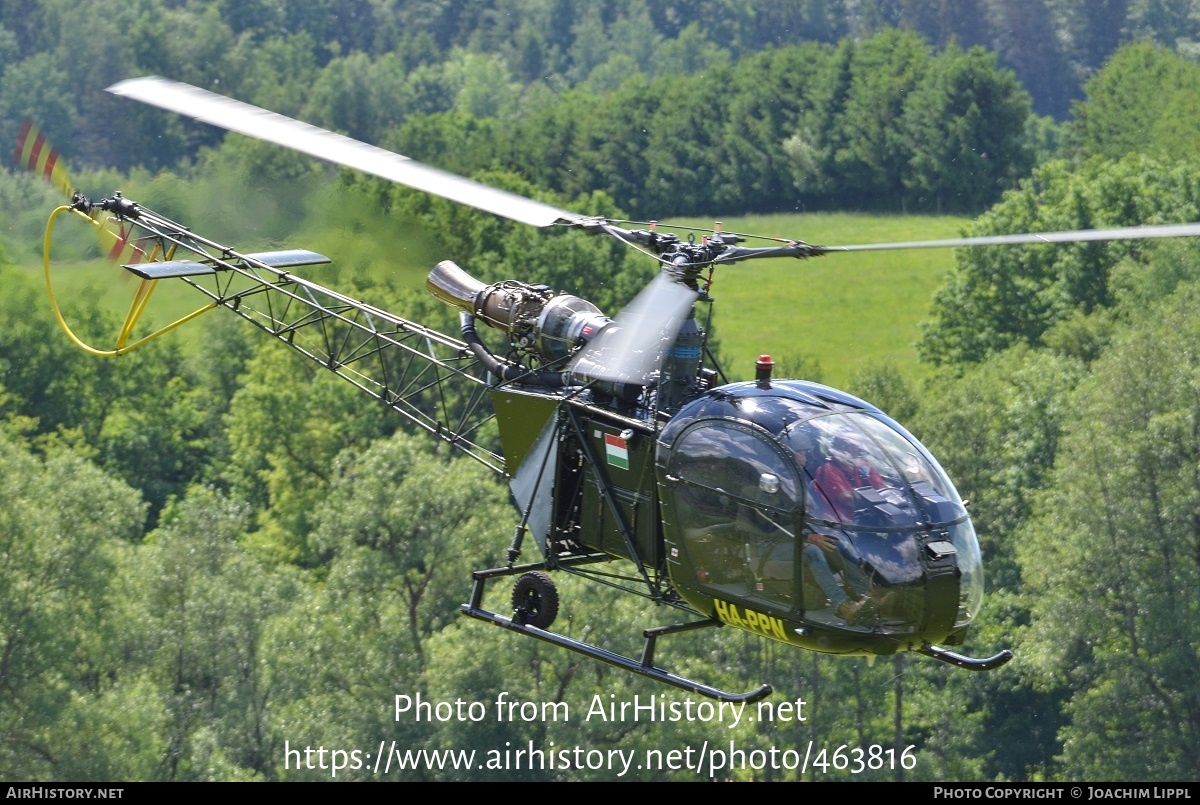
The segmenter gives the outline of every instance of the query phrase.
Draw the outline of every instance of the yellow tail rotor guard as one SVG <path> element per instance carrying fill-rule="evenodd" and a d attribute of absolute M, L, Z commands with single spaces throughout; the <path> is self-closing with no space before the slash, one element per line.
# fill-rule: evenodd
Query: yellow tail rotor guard
<path fill-rule="evenodd" d="M 109 350 L 99 349 L 86 343 L 73 332 L 62 314 L 54 292 L 50 268 L 52 236 L 55 220 L 62 212 L 72 212 L 93 226 L 102 226 L 102 224 L 79 210 L 69 206 L 60 206 L 51 213 L 46 229 L 43 253 L 44 277 L 51 308 L 60 326 L 73 343 L 90 354 L 100 357 L 114 357 L 127 353 L 213 309 L 217 306 L 214 301 L 132 343 L 127 343 L 159 280 L 141 280 L 116 340 L 115 347 Z"/>

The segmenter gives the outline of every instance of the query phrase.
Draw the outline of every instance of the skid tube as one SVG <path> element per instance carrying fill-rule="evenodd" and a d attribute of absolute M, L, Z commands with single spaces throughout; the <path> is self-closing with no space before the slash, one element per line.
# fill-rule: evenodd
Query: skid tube
<path fill-rule="evenodd" d="M 486 581 L 496 577 L 513 575 L 546 568 L 545 562 L 473 572 L 474 584 L 470 603 L 460 605 L 460 612 L 464 615 L 512 630 L 671 686 L 723 702 L 742 703 L 754 703 L 770 695 L 774 691 L 770 685 L 764 683 L 754 690 L 743 693 L 731 693 L 674 674 L 653 665 L 656 639 L 661 636 L 704 628 L 723 626 L 721 622 L 714 619 L 650 628 L 643 631 L 645 640 L 641 660 L 636 660 L 593 645 L 523 623 L 483 608 L 482 603 Z"/>
<path fill-rule="evenodd" d="M 1013 653 L 1006 649 L 989 658 L 971 658 L 946 649 L 930 645 L 926 645 L 916 651 L 921 654 L 964 669 L 978 671 L 988 671 L 1001 667 L 1014 657 Z"/>

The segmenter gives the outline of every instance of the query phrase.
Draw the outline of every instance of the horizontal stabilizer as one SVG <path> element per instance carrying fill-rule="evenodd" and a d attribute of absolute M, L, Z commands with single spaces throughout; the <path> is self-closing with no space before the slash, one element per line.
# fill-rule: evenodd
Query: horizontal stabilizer
<path fill-rule="evenodd" d="M 173 261 L 138 263 L 123 266 L 137 276 L 149 280 L 154 280 L 190 276 L 194 276 L 214 274 L 215 270 L 212 266 L 194 261 L 180 260 Z"/>
<path fill-rule="evenodd" d="M 330 263 L 330 258 L 315 252 L 303 249 L 293 249 L 277 251 L 246 254 L 245 258 L 263 263 L 272 268 L 283 268 Z"/>

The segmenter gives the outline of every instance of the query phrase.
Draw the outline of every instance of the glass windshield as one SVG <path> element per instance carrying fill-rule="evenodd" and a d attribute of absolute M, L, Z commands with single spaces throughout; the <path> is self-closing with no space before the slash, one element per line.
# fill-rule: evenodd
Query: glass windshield
<path fill-rule="evenodd" d="M 977 612 L 982 599 L 982 574 L 978 544 L 962 501 L 940 466 L 918 442 L 889 420 L 860 412 L 838 412 L 795 423 L 781 435 L 800 467 L 805 493 L 805 512 L 798 528 L 806 545 L 807 605 L 849 612 L 844 602 L 870 601 L 875 607 L 874 617 L 881 622 L 916 624 L 926 619 L 927 596 L 916 591 L 929 588 L 936 577 L 943 577 L 958 591 L 959 613 L 955 621 L 968 622 Z"/>
<path fill-rule="evenodd" d="M 952 484 L 924 447 L 891 420 L 870 412 L 838 411 L 795 420 L 777 433 L 729 420 L 704 420 L 687 429 L 673 445 L 667 475 L 680 549 L 677 560 L 687 584 L 697 584 L 720 599 L 756 599 L 803 614 L 814 622 L 907 634 L 965 624 L 977 613 L 982 597 L 982 573 L 977 540 L 963 504 Z"/>
<path fill-rule="evenodd" d="M 837 413 L 796 423 L 782 435 L 805 474 L 807 516 L 810 520 L 854 526 L 859 529 L 903 529 L 954 522 L 967 516 L 953 485 L 925 449 L 880 418 L 858 413 Z"/>

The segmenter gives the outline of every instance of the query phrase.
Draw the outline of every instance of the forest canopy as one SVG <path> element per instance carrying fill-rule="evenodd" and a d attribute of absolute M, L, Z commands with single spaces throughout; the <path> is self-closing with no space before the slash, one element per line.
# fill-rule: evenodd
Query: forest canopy
<path fill-rule="evenodd" d="M 488 281 L 514 277 L 572 290 L 613 311 L 645 284 L 652 270 L 613 241 L 540 232 L 367 178 L 335 175 L 299 156 L 172 118 L 104 93 L 111 82 L 151 72 L 189 81 L 571 209 L 615 216 L 772 212 L 814 209 L 981 213 L 968 235 L 1198 220 L 1196 17 L 1178 3 L 1064 0 L 835 0 L 804 2 L 538 2 L 337 0 L 192 3 L 0 2 L 0 138 L 11 143 L 26 114 L 37 119 L 88 193 L 131 188 L 150 207 L 238 238 L 319 248 L 338 257 L 321 281 L 449 332 L 452 312 L 412 289 L 434 259 L 458 259 Z M 63 199 L 24 172 L 0 175 L 0 453 L 7 469 L 0 486 L 0 777 L 30 780 L 329 780 L 329 769 L 289 766 L 288 746 L 375 747 L 382 738 L 415 747 L 699 745 L 711 736 L 702 724 L 397 723 L 392 698 L 418 689 L 431 699 L 492 701 L 498 696 L 583 707 L 594 698 L 663 695 L 651 682 L 456 617 L 474 570 L 501 562 L 515 523 L 503 484 L 406 429 L 339 378 L 227 316 L 109 362 L 89 358 L 63 338 L 31 274 L 41 257 L 44 215 Z M 967 650 L 1013 647 L 1018 658 L 1001 671 L 978 676 L 901 654 L 878 662 L 818 656 L 733 632 L 671 646 L 679 668 L 730 689 L 769 679 L 785 698 L 809 697 L 808 722 L 747 722 L 730 734 L 745 745 L 916 747 L 913 769 L 870 769 L 862 780 L 1200 780 L 1200 597 L 1200 444 L 1196 402 L 1200 251 L 1183 241 L 963 251 L 934 300 L 920 341 L 924 374 L 909 378 L 888 365 L 859 365 L 849 388 L 890 412 L 931 448 L 970 504 L 986 560 L 988 597 Z M 564 589 L 563 630 L 635 655 L 649 618 L 641 602 L 606 589 Z M 475 775 L 425 767 L 391 779 L 612 779 L 589 769 Z M 65 311 L 87 335 L 118 327 L 91 285 Z M 67 264 L 96 256 L 96 243 L 69 233 L 53 247 Z M 811 771 L 742 769 L 734 779 L 823 779 Z M 696 779 L 664 769 L 642 779 Z"/>
<path fill-rule="evenodd" d="M 1056 137 L 1046 135 L 1087 96 L 1088 113 L 1076 112 L 1082 154 L 1096 153 L 1108 119 L 1125 112 L 1124 129 L 1142 129 L 1150 114 L 1186 141 L 1187 70 L 1178 58 L 1196 38 L 1194 19 L 1141 0 L 1097 4 L 1073 0 L 971 0 L 836 0 L 742 4 L 719 0 L 679 2 L 618 0 L 578 7 L 560 0 L 403 3 L 357 0 L 169 4 L 149 1 L 119 6 L 42 1 L 0 4 L 0 140 L 12 142 L 24 116 L 33 116 L 74 166 L 179 170 L 220 135 L 109 96 L 103 88 L 130 76 L 161 73 L 382 145 L 454 172 L 507 169 L 569 197 L 603 190 L 632 216 L 857 208 L 896 211 L 979 211 L 1016 183 Z M 1159 62 L 1139 72 L 1176 93 L 1125 91 L 1133 106 L 1108 96 L 1134 58 Z M 1107 69 L 1107 89 L 1094 78 L 1121 44 L 1146 42 Z"/>

